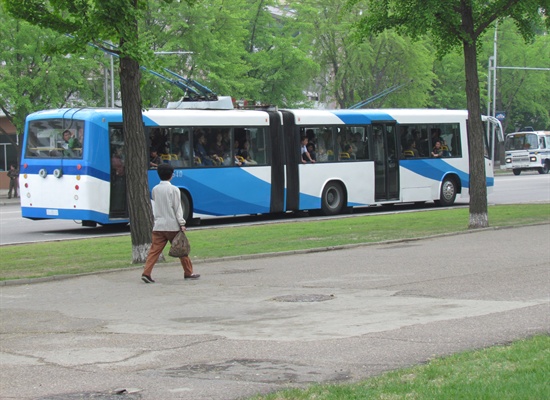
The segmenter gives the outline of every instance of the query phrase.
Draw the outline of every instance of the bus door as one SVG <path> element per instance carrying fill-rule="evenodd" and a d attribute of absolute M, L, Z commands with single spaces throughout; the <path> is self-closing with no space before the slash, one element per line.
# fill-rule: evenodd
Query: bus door
<path fill-rule="evenodd" d="M 127 204 L 126 185 L 125 154 L 125 147 L 124 138 L 122 130 L 122 125 L 113 125 L 109 127 L 110 159 L 110 199 L 109 218 L 128 218 Z"/>
<path fill-rule="evenodd" d="M 399 172 L 397 144 L 397 131 L 395 123 L 373 123 L 371 133 L 372 152 L 375 168 L 375 202 L 382 201 L 399 200 Z"/>

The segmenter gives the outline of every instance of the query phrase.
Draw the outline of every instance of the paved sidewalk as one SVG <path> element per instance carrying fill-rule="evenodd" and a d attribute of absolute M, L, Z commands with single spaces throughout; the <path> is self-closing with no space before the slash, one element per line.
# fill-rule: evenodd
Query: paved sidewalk
<path fill-rule="evenodd" d="M 12 197 L 11 199 L 8 199 L 8 189 L 0 189 L 0 207 L 1 205 L 14 204 L 20 204 L 20 200 L 21 199 Z M 19 196 L 19 191 L 18 194 Z"/>
<path fill-rule="evenodd" d="M 174 263 L 158 266 L 153 273 L 156 284 L 144 284 L 137 269 L 27 285 L 0 287 L 0 397 L 18 399 L 68 399 L 81 398 L 118 399 L 116 391 L 126 390 L 130 399 L 203 399 L 232 400 L 289 387 L 304 386 L 314 383 L 355 381 L 390 370 L 424 362 L 434 357 L 499 344 L 541 333 L 550 334 L 549 308 L 550 224 L 519 228 L 481 231 L 421 240 L 363 246 L 344 250 L 197 263 L 196 272 L 203 274 L 199 281 L 184 281 L 181 268 Z"/>

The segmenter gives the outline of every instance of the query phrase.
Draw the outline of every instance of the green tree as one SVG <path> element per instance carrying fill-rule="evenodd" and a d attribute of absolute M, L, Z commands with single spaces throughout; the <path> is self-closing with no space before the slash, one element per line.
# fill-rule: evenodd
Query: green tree
<path fill-rule="evenodd" d="M 430 99 L 427 106 L 433 108 L 466 109 L 466 96 L 464 74 L 464 60 L 462 55 L 457 52 L 453 51 L 441 58 L 434 61 L 433 70 L 436 77 Z"/>
<path fill-rule="evenodd" d="M 136 263 L 145 261 L 151 242 L 152 210 L 149 195 L 147 172 L 148 155 L 146 149 L 146 140 L 142 120 L 142 104 L 140 88 L 141 76 L 140 65 L 142 61 L 152 58 L 148 37 L 140 34 L 138 24 L 144 17 L 149 2 L 142 0 L 91 0 L 87 1 L 73 0 L 54 1 L 40 0 L 2 0 L 8 12 L 15 17 L 43 27 L 49 28 L 63 34 L 71 34 L 74 38 L 69 47 L 73 52 L 82 51 L 90 42 L 100 47 L 104 47 L 104 41 L 110 41 L 118 46 L 116 52 L 119 56 L 119 70 L 124 132 L 127 146 L 127 188 L 132 244 L 132 260 Z"/>
<path fill-rule="evenodd" d="M 435 77 L 432 71 L 433 54 L 427 41 L 414 42 L 390 32 L 375 36 L 364 37 L 360 42 L 350 32 L 361 17 L 361 12 L 343 13 L 347 0 L 309 0 L 296 5 L 298 17 L 307 28 L 312 42 L 312 57 L 321 65 L 321 73 L 317 81 L 318 91 L 323 94 L 321 98 L 329 102 L 335 101 L 340 108 L 346 108 L 396 85 L 404 85 L 398 90 L 371 103 L 369 107 L 425 107 Z"/>
<path fill-rule="evenodd" d="M 519 68 L 547 68 L 550 64 L 550 37 L 542 32 L 537 32 L 532 43 L 526 46 L 522 37 L 512 20 L 506 20 L 498 24 L 497 57 L 498 65 L 507 68 L 497 69 L 497 82 L 496 107 L 497 111 L 503 111 L 507 114 L 502 126 L 505 132 L 512 132 L 527 126 L 532 126 L 536 129 L 546 129 L 550 124 L 550 71 L 541 69 L 537 70 L 525 69 L 509 69 L 508 67 Z M 429 103 L 429 107 L 440 108 L 466 108 L 466 97 L 464 75 L 464 62 L 459 52 L 453 51 L 434 63 L 434 71 L 437 76 L 436 84 Z M 494 54 L 494 32 L 490 32 L 481 39 L 480 52 L 478 58 L 478 66 L 480 78 L 482 109 L 487 102 L 487 93 L 483 86 L 487 81 L 488 58 Z"/>
<path fill-rule="evenodd" d="M 200 1 L 194 6 L 179 2 L 161 3 L 162 7 L 149 8 L 143 26 L 153 40 L 152 45 L 155 51 L 171 51 L 184 50 L 190 54 L 158 56 L 143 65 L 170 77 L 162 68 L 167 68 L 186 78 L 194 79 L 221 95 L 229 95 L 236 99 L 244 99 L 287 107 L 298 104 L 305 99 L 304 93 L 318 72 L 318 65 L 309 57 L 311 43 L 304 40 L 303 29 L 293 13 L 273 7 L 278 2 L 265 0 L 237 0 L 230 2 L 222 0 Z M 182 96 L 183 92 L 147 73 L 144 77 L 144 103 L 148 106 L 161 106 Z"/>
<path fill-rule="evenodd" d="M 66 38 L 51 30 L 38 27 L 14 18 L 7 14 L 0 2 L 0 23 L 2 30 L 0 37 L 0 59 L 3 63 L 0 67 L 0 108 L 15 127 L 19 136 L 23 132 L 26 115 L 39 110 L 94 103 L 94 99 L 99 99 L 103 79 L 98 75 L 100 69 L 99 58 L 89 54 L 84 58 L 61 54 L 49 53 L 52 47 L 64 42 Z"/>
<path fill-rule="evenodd" d="M 311 44 L 305 31 L 305 26 L 296 17 L 295 12 L 286 7 L 274 8 L 279 2 L 271 0 L 247 0 L 247 12 L 246 16 L 248 37 L 245 43 L 245 48 L 248 54 L 245 59 L 250 68 L 247 74 L 255 86 L 255 92 L 247 94 L 249 98 L 265 104 L 273 104 L 287 107 L 291 107 L 302 102 L 306 99 L 305 92 L 319 71 L 318 65 L 313 61 L 309 55 Z"/>
<path fill-rule="evenodd" d="M 245 59 L 246 55 L 244 44 L 247 33 L 245 25 L 246 0 L 238 0 L 230 2 L 221 0 L 200 1 L 194 6 L 181 2 L 163 3 L 161 7 L 149 8 L 143 26 L 153 40 L 152 44 L 155 51 L 164 52 L 185 51 L 189 54 L 174 54 L 156 55 L 146 66 L 170 78 L 174 77 L 161 69 L 166 68 L 186 78 L 193 79 L 206 86 L 218 94 L 236 96 L 254 92 L 254 85 L 247 76 L 249 67 Z M 143 91 L 146 104 L 154 106 L 164 106 L 167 102 L 176 100 L 185 95 L 183 91 L 162 81 L 152 75 L 144 75 L 145 86 Z"/>
<path fill-rule="evenodd" d="M 497 68 L 497 79 L 496 110 L 506 112 L 506 117 L 503 124 L 505 132 L 512 132 L 522 129 L 526 126 L 531 126 L 535 129 L 543 130 L 550 127 L 550 70 L 520 69 Z M 536 35 L 532 43 L 528 46 L 524 45 L 520 34 L 512 21 L 507 20 L 498 25 L 497 56 L 498 66 L 517 68 L 550 68 L 550 36 L 541 33 Z M 488 54 L 493 54 L 493 36 L 486 46 L 490 48 Z"/>
<path fill-rule="evenodd" d="M 486 31 L 495 21 L 508 17 L 514 20 L 525 39 L 531 39 L 535 33 L 534 28 L 540 24 L 542 14 L 550 10 L 550 0 L 367 0 L 362 19 L 358 27 L 361 36 L 366 37 L 372 34 L 378 34 L 388 29 L 396 29 L 398 33 L 407 35 L 417 39 L 428 33 L 433 39 L 439 55 L 441 56 L 458 47 L 462 47 L 465 67 L 467 109 L 469 114 L 468 127 L 468 137 L 470 152 L 470 228 L 480 228 L 488 226 L 487 203 L 487 192 L 485 180 L 483 126 L 481 119 L 481 107 L 477 57 L 477 52 L 480 44 L 479 40 Z M 350 0 L 349 5 L 354 6 L 364 3 L 359 0 Z M 546 23 L 550 26 L 550 19 L 546 18 Z"/>

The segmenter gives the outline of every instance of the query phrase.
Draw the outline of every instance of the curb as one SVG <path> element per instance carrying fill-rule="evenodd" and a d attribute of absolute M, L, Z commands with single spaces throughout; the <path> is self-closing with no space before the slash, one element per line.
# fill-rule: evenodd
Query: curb
<path fill-rule="evenodd" d="M 517 226 L 500 226 L 455 232 L 412 238 L 390 240 L 379 242 L 356 243 L 352 244 L 306 249 L 244 255 L 213 258 L 204 258 L 192 260 L 193 264 L 202 264 L 212 262 L 234 261 L 267 258 L 333 251 L 343 250 L 361 247 L 379 245 L 387 245 L 411 242 L 441 237 L 446 237 L 494 230 L 515 229 L 513 228 L 543 225 L 547 225 L 549 223 L 542 222 L 532 224 Z M 29 285 L 31 284 L 65 280 L 92 275 L 98 275 L 137 270 L 141 270 L 143 266 L 136 266 L 132 265 L 128 267 L 77 274 L 54 275 L 47 277 L 6 280 L 0 281 L 0 287 L 7 286 Z M 178 261 L 169 261 L 167 262 L 157 263 L 156 267 L 170 267 L 179 265 Z"/>

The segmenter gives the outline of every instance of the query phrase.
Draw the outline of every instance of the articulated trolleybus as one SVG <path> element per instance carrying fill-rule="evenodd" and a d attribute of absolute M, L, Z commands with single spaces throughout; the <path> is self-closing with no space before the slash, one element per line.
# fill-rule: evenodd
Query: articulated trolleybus
<path fill-rule="evenodd" d="M 172 109 L 155 109 L 143 112 L 143 120 L 152 156 L 149 173 L 150 189 L 160 181 L 153 166 L 161 162 L 173 164 L 175 171 L 172 183 L 180 189 L 185 219 L 318 210 L 327 215 L 336 215 L 348 208 L 407 202 L 419 203 L 433 201 L 445 205 L 452 205 L 457 195 L 469 196 L 469 171 L 466 111 L 417 109 L 341 110 L 281 110 L 271 111 Z M 20 177 L 22 216 L 31 219 L 67 219 L 79 221 L 85 226 L 127 223 L 125 148 L 121 111 L 116 109 L 83 109 L 43 110 L 27 116 Z M 490 191 L 494 183 L 492 160 L 486 158 L 487 184 Z M 494 154 L 489 148 L 485 154 Z"/>

